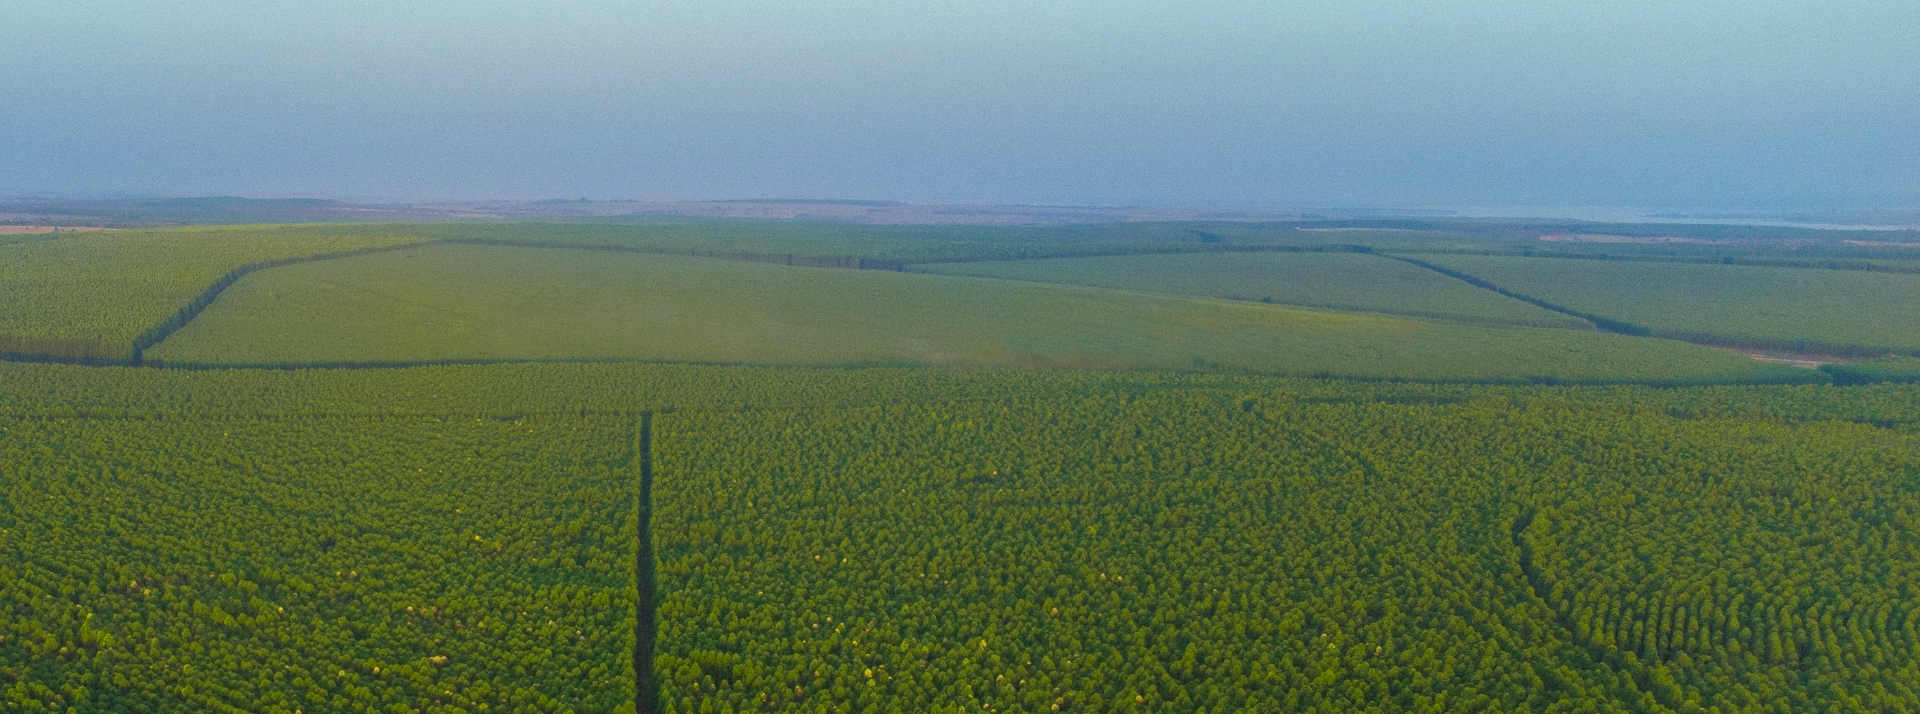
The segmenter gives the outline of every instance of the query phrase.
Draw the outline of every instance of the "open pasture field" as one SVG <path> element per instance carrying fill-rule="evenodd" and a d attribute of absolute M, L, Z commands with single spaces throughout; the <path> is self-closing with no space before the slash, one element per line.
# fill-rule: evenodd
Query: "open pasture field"
<path fill-rule="evenodd" d="M 0 235 L 41 234 L 53 234 L 63 232 L 92 232 L 112 229 L 93 227 L 86 227 L 42 225 L 8 225 L 0 224 Z"/>
<path fill-rule="evenodd" d="M 557 246 L 742 259 L 816 266 L 893 268 L 906 263 L 954 260 L 983 260 L 1066 255 L 1221 250 L 1236 247 L 1319 243 L 1320 234 L 1300 232 L 1284 225 L 1223 226 L 1207 223 L 1138 223 L 1038 226 L 916 225 L 867 225 L 782 220 L 651 217 L 608 219 L 393 224 L 411 226 L 440 241 L 539 246 Z"/>
<path fill-rule="evenodd" d="M 389 226 L 327 226 L 305 227 L 247 226 L 73 233 L 0 247 L 0 353 L 28 353 L 66 359 L 130 360 L 143 336 L 175 318 L 224 277 L 243 267 L 315 256 L 383 248 L 422 240 Z"/>
<path fill-rule="evenodd" d="M 1479 278 L 1509 290 L 1582 312 L 1641 326 L 1658 336 L 1731 344 L 1872 355 L 1889 351 L 1920 352 L 1920 275 L 1894 273 L 1698 264 L 1603 261 L 1489 256 L 1423 255 L 1420 259 Z"/>
<path fill-rule="evenodd" d="M 428 242 L 555 246 L 611 252 L 690 255 L 806 266 L 895 268 L 909 261 L 1004 258 L 1038 255 L 1217 249 L 1188 224 L 1028 227 L 937 226 L 856 226 L 786 221 L 631 218 L 534 221 L 207 226 L 80 233 L 0 234 L 0 353 L 70 361 L 131 361 L 153 342 L 186 321 L 218 287 L 250 269 L 316 257 Z M 1232 243 L 1268 242 L 1299 234 L 1286 227 L 1270 227 L 1225 238 Z"/>
<path fill-rule="evenodd" d="M 1503 296 L 1403 262 L 1363 253 L 1343 252 L 1235 252 L 1229 253 L 1087 257 L 1058 259 L 932 264 L 914 267 L 928 272 L 1258 301 L 1299 306 L 1543 327 L 1593 329 L 1588 322 Z"/>
<path fill-rule="evenodd" d="M 44 241 L 55 239 L 61 236 L 51 233 L 0 233 L 0 248 Z"/>
<path fill-rule="evenodd" d="M 179 364 L 267 365 L 557 359 L 626 359 L 720 363 L 824 365 L 891 364 L 986 366 L 1156 368 L 1228 367 L 1259 372 L 1438 379 L 1526 379 L 1696 381 L 1791 378 L 1793 373 L 1713 350 L 1672 342 L 1563 330 L 1483 327 L 1086 287 L 879 271 L 832 270 L 670 256 L 444 244 L 257 271 L 240 280 L 194 321 L 148 353 L 152 359 Z"/>
<path fill-rule="evenodd" d="M 893 268 L 921 261 L 973 261 L 1051 256 L 1081 256 L 1054 263 L 1018 261 L 927 264 L 927 271 L 1004 273 L 1004 277 L 1215 297 L 1272 298 L 1274 302 L 1471 321 L 1579 327 L 1581 321 L 1473 290 L 1381 260 L 1346 253 L 1223 253 L 1303 245 L 1343 250 L 1340 240 L 1382 240 L 1381 247 L 1444 247 L 1482 239 L 1454 229 L 1390 230 L 1306 230 L 1283 224 L 1159 223 L 1030 227 L 946 226 L 849 226 L 799 222 L 628 217 L 580 220 L 198 227 L 33 236 L 30 242 L 0 245 L 0 354 L 74 361 L 129 361 L 198 313 L 221 287 L 253 269 L 323 256 L 380 250 L 417 243 L 567 247 L 603 256 L 680 255 L 799 266 Z M 1233 344 L 1232 335 L 1220 349 L 1195 350 L 1176 358 L 1271 369 L 1274 360 L 1229 362 L 1229 356 L 1266 347 Z M 1396 372 L 1368 367 L 1374 356 L 1339 360 L 1366 368 L 1331 372 L 1430 379 L 1448 370 Z M 1049 349 L 1018 347 L 1022 364 L 1140 364 L 1123 359 L 1116 362 L 1034 359 Z M 1321 371 L 1312 350 L 1276 346 L 1302 358 L 1278 369 Z M 1577 359 L 1566 360 L 1569 379 L 1587 379 L 1598 373 Z M 858 351 L 857 360 L 902 360 L 896 351 Z M 982 350 L 978 347 L 943 350 L 961 364 Z M 1475 375 L 1516 374 L 1504 364 Z M 1443 355 L 1452 350 L 1443 338 L 1433 345 Z M 1177 340 L 1160 339 L 1168 349 L 1184 349 Z M 903 358 L 914 363 L 929 361 L 917 353 Z M 1013 363 L 996 354 L 987 363 Z M 1385 279 L 1394 289 L 1371 289 Z M 756 361 L 736 354 L 725 361 Z"/>
<path fill-rule="evenodd" d="M 1875 265 L 1887 268 L 1894 270 L 1912 272 L 1920 272 L 1920 261 L 1910 260 L 1875 260 L 1869 262 Z"/>

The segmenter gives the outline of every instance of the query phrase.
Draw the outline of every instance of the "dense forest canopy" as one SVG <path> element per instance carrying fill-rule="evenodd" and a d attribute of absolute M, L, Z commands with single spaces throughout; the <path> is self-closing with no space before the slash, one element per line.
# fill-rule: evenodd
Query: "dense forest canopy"
<path fill-rule="evenodd" d="M 1920 504 L 1920 394 L 1906 385 L 1654 388 L 1422 385 L 1149 373 L 761 369 L 627 365 L 460 366 L 368 371 L 191 372 L 12 364 L 4 384 L 6 597 L 13 614 L 1 648 L 16 704 L 87 710 L 355 710 L 398 702 L 424 711 L 617 710 L 630 705 L 637 414 L 653 411 L 659 640 L 655 683 L 664 711 L 814 711 L 820 706 L 1025 711 L 1358 709 L 1720 711 L 1911 707 L 1919 610 L 1910 519 Z"/>
<path fill-rule="evenodd" d="M 723 712 L 1759 712 L 1920 710 L 1920 359 L 1901 330 L 1920 256 L 1844 234 L 1788 230 L 1422 221 L 915 228 L 674 219 L 201 227 L 66 234 L 0 245 L 0 696 L 8 711 Z"/>

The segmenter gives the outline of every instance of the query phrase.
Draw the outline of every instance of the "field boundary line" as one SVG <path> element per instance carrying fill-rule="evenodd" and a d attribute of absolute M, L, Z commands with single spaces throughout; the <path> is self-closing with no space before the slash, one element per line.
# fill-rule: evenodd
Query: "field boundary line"
<path fill-rule="evenodd" d="M 1626 322 L 1578 311 L 1527 295 L 1512 291 L 1475 276 L 1417 259 L 1396 255 L 1382 255 L 1385 257 L 1429 270 L 1505 296 L 1549 310 L 1586 320 L 1594 324 L 1601 331 L 1640 337 L 1651 336 L 1652 332 L 1647 328 Z"/>
<path fill-rule="evenodd" d="M 906 272 L 925 273 L 929 271 L 913 269 L 917 266 L 990 262 L 1011 262 L 1103 257 L 1116 257 L 1192 254 L 1253 253 L 1354 253 L 1371 254 L 1377 252 L 1374 247 L 1356 244 L 1300 245 L 1280 245 L 1258 244 L 1253 245 L 1205 243 L 1197 244 L 1134 244 L 1147 248 L 1140 250 L 1097 249 L 1081 251 L 1072 251 L 1039 255 L 994 256 L 916 261 L 906 261 L 902 270 Z"/>
<path fill-rule="evenodd" d="M 1650 336 L 1687 342 L 1706 346 L 1824 356 L 1850 360 L 1868 359 L 1890 355 L 1920 356 L 1920 349 L 1908 349 L 1849 343 L 1833 343 L 1793 338 L 1744 337 L 1672 330 L 1653 330 Z"/>
<path fill-rule="evenodd" d="M 427 239 L 407 243 L 270 260 L 246 264 L 234 268 L 217 279 L 186 305 L 178 309 L 175 313 L 136 337 L 131 344 L 130 363 L 135 366 L 142 366 L 144 350 L 163 341 L 197 317 L 218 298 L 222 292 L 243 277 L 253 272 L 270 268 L 414 248 L 434 244 L 435 240 Z"/>
<path fill-rule="evenodd" d="M 1866 260 L 1911 260 L 1907 258 L 1757 258 L 1730 256 L 1717 257 L 1602 254 L 1588 254 L 1539 250 L 1524 246 L 1516 252 L 1508 250 L 1396 248 L 1378 250 L 1379 253 L 1508 257 L 1599 261 L 1702 265 L 1721 265 L 1733 267 L 1751 267 L 1903 274 L 1920 274 L 1920 267 L 1881 265 L 1859 262 Z"/>
<path fill-rule="evenodd" d="M 630 358 L 496 358 L 236 364 L 177 363 L 145 360 L 144 352 L 186 326 L 242 277 L 258 270 L 379 253 L 443 245 L 485 245 L 515 248 L 543 248 L 604 251 L 772 263 L 801 267 L 819 267 L 910 272 L 913 265 L 1010 260 L 1003 257 L 910 263 L 853 256 L 831 257 L 712 251 L 462 238 L 429 238 L 406 243 L 255 262 L 233 268 L 169 317 L 134 340 L 131 360 L 65 358 L 61 356 L 0 351 L 0 361 L 191 370 L 399 369 L 425 366 L 564 363 L 683 364 L 718 366 L 776 366 L 819 369 L 858 369 L 874 367 L 920 367 L 912 364 L 761 365 L 741 362 L 668 361 Z M 1639 326 L 1577 311 L 1508 290 L 1481 279 L 1414 258 L 1382 252 L 1365 245 L 1328 245 L 1324 246 L 1176 244 L 1149 251 L 1100 251 L 1015 258 L 1011 260 L 1043 260 L 1081 257 L 1250 252 L 1306 252 L 1370 254 L 1415 265 L 1518 300 L 1595 324 L 1602 331 L 1638 336 L 1668 337 Z M 1640 385 L 1654 387 L 1713 385 L 1800 383 L 1807 380 L 1768 379 L 1698 380 L 1570 379 L 1535 374 L 1493 379 L 1427 379 L 1387 376 L 1343 375 L 1326 372 L 1288 373 L 1246 371 L 1248 375 L 1370 382 L 1507 385 Z M 1813 345 L 1797 341 L 1759 341 L 1740 343 L 1686 339 L 1690 336 L 1670 338 L 1712 346 L 1775 348 L 1780 344 Z M 1536 327 L 1540 329 L 1578 329 L 1573 327 Z M 1513 324 L 1488 321 L 1480 324 Z"/>
<path fill-rule="evenodd" d="M 1676 330 L 1654 329 L 1632 323 L 1573 310 L 1544 300 L 1510 290 L 1467 273 L 1401 255 L 1380 255 L 1421 267 L 1546 309 L 1592 321 L 1603 331 L 1633 336 L 1669 339 L 1709 347 L 1768 350 L 1802 353 L 1816 353 L 1851 359 L 1858 359 L 1894 355 L 1920 356 L 1920 349 L 1907 349 L 1851 343 L 1833 343 L 1797 338 L 1746 337 Z"/>
<path fill-rule="evenodd" d="M 1322 370 L 1307 372 L 1281 372 L 1174 367 L 1138 367 L 1093 370 L 1116 373 L 1139 372 L 1175 372 L 1187 374 L 1227 374 L 1269 378 L 1326 380 L 1361 383 L 1504 386 L 1644 386 L 1658 388 L 1678 387 L 1800 384 L 1820 380 L 1736 378 L 1665 379 L 1585 378 L 1544 375 L 1521 375 L 1499 378 L 1427 378 L 1386 375 L 1343 374 Z M 632 359 L 527 358 L 523 359 L 426 360 L 414 362 L 237 364 L 225 365 L 197 363 L 182 365 L 157 363 L 142 365 L 149 368 L 188 371 L 215 371 L 238 370 L 287 371 L 315 369 L 336 370 L 379 370 L 442 366 L 480 366 L 514 364 L 623 364 L 804 369 L 830 371 L 847 371 L 867 369 L 937 369 L 941 367 L 912 364 L 823 364 L 793 365 L 766 363 L 718 363 Z M 1520 329 L 1573 329 L 1511 326 Z M 1077 372 L 1086 368 L 1057 368 Z"/>
<path fill-rule="evenodd" d="M 657 683 L 654 677 L 655 648 L 658 635 L 656 573 L 651 531 L 653 469 L 652 464 L 652 411 L 644 411 L 639 414 L 635 436 L 635 458 L 638 469 L 635 499 L 636 513 L 635 592 L 635 635 L 632 663 L 635 679 L 635 714 L 658 714 L 660 707 Z"/>
<path fill-rule="evenodd" d="M 95 366 L 164 366 L 146 361 L 144 353 L 190 323 L 240 279 L 258 270 L 436 245 L 477 245 L 519 248 L 543 248 L 679 256 L 803 267 L 912 272 L 911 266 L 927 264 L 1190 253 L 1245 252 L 1374 252 L 1369 246 L 1221 246 L 1209 243 L 1197 249 L 1181 244 L 1146 251 L 1102 250 L 1026 257 L 987 257 L 919 262 L 853 255 L 832 256 L 639 246 L 595 245 L 550 241 L 501 240 L 481 238 L 428 238 L 406 243 L 270 260 L 241 265 L 229 270 L 168 317 L 139 334 L 129 345 L 127 358 L 97 357 L 67 357 L 51 354 L 0 349 L 0 361 L 25 362 L 49 362 Z M 29 338 L 22 336 L 0 335 L 0 341 L 13 346 L 31 346 L 35 343 L 83 344 L 94 343 L 100 353 L 113 346 L 84 338 Z M 301 365 L 306 366 L 359 366 L 344 363 L 339 365 Z"/>
<path fill-rule="evenodd" d="M 724 251 L 689 248 L 582 244 L 546 241 L 503 240 L 479 238 L 444 238 L 432 242 L 442 244 L 580 250 L 680 256 L 748 262 L 777 264 L 798 267 L 853 269 L 859 270 L 902 271 L 909 263 L 901 260 L 854 256 L 822 256 L 793 253 L 764 253 L 749 251 Z"/>

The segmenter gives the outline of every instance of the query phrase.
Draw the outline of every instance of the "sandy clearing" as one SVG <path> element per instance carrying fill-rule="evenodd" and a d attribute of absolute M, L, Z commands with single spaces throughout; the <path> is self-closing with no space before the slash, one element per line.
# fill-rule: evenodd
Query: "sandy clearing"
<path fill-rule="evenodd" d="M 1859 362 L 1859 359 L 1811 353 L 1803 353 L 1773 350 L 1761 350 L 1713 345 L 1702 345 L 1743 355 L 1757 361 L 1805 369 L 1816 369 L 1825 364 Z"/>

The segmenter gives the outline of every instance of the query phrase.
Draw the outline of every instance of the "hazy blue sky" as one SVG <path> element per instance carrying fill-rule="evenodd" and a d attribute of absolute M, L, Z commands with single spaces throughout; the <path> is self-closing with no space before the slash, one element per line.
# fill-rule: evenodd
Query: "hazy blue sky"
<path fill-rule="evenodd" d="M 1691 207 L 1920 206 L 1920 3 L 1913 0 L 1345 0 L 1321 2 L 1078 0 L 1072 2 L 459 0 L 93 1 L 0 0 L 0 190 L 212 195 L 425 198 L 628 198 L 849 197 L 913 201 L 1221 205 L 1595 204 Z"/>

